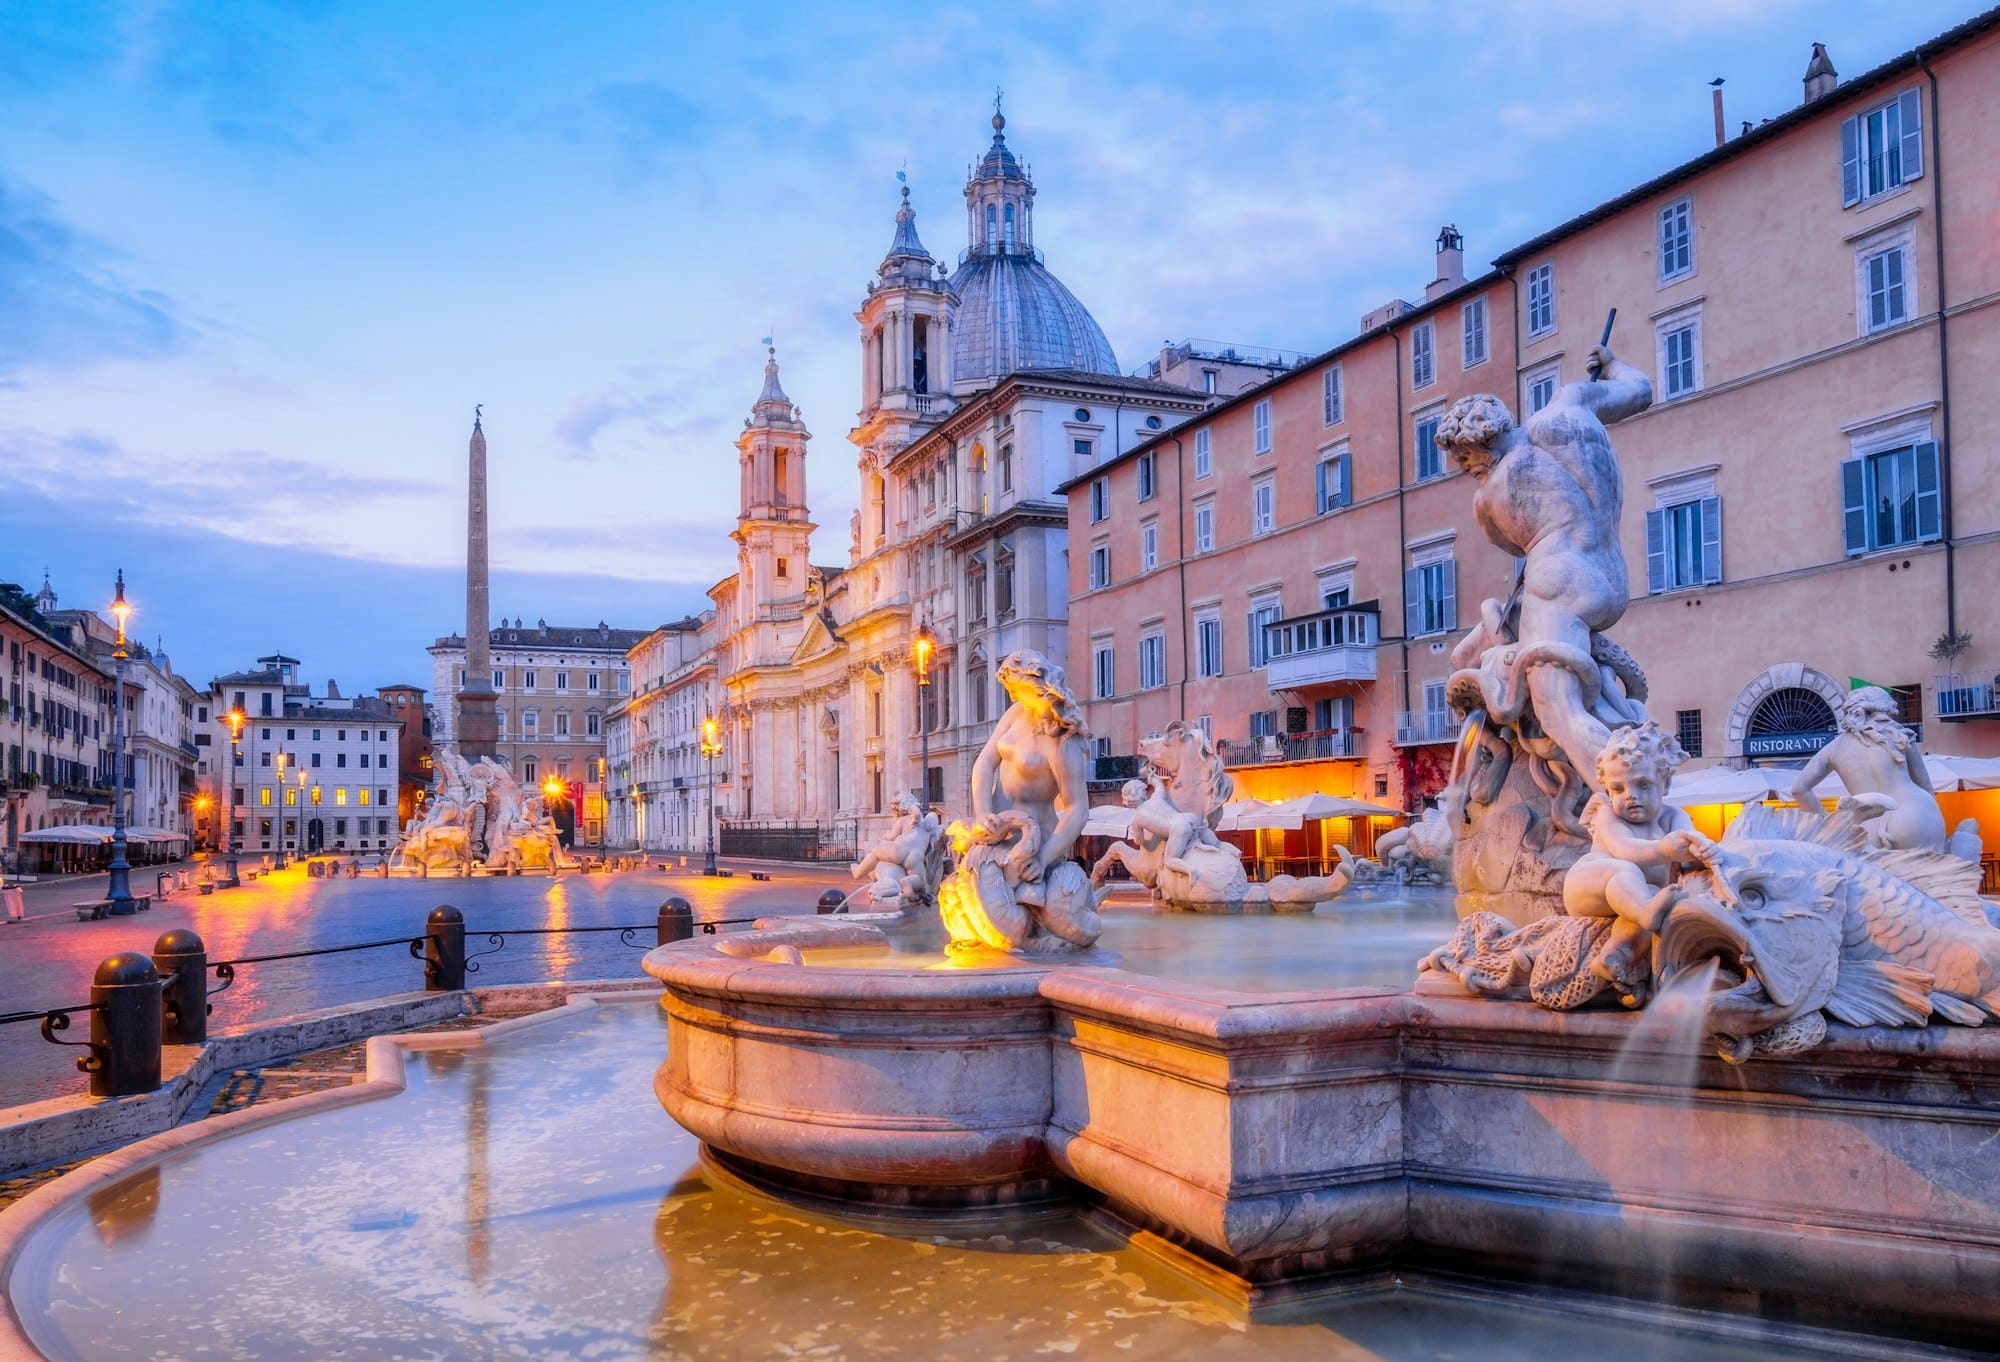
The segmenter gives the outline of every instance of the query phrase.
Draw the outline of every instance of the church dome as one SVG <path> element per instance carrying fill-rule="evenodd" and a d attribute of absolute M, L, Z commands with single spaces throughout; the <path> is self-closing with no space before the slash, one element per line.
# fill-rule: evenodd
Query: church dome
<path fill-rule="evenodd" d="M 1110 374 L 1119 373 L 1116 357 L 1102 329 L 1075 295 L 1047 269 L 1034 245 L 1032 216 L 1035 191 L 1027 166 L 1016 158 L 1004 139 L 1005 119 L 995 107 L 992 145 L 968 178 L 966 189 L 969 245 L 950 281 L 958 301 L 951 342 L 953 383 L 993 381 L 1023 369 L 1071 369 Z"/>
<path fill-rule="evenodd" d="M 958 299 L 951 372 L 956 380 L 997 379 L 1018 370 L 1064 368 L 1111 374 L 1120 372 L 1114 353 L 1103 330 L 1076 296 L 1031 253 L 1018 251 L 986 254 L 974 251 L 950 278 Z"/>

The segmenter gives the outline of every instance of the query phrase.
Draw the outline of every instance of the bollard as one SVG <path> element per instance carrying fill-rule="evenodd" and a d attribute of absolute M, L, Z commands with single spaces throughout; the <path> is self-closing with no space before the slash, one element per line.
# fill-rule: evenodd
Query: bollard
<path fill-rule="evenodd" d="M 163 983 L 161 999 L 163 1042 L 170 1044 L 200 1044 L 206 1040 L 206 1022 L 209 1010 L 206 985 L 207 967 L 205 944 L 194 931 L 178 927 L 162 934 L 153 946 L 152 961 Z"/>
<path fill-rule="evenodd" d="M 661 903 L 657 918 L 657 944 L 663 946 L 672 942 L 687 940 L 693 936 L 694 926 L 691 906 L 686 899 L 677 896 Z"/>
<path fill-rule="evenodd" d="M 828 915 L 842 911 L 846 901 L 846 894 L 837 889 L 828 889 L 821 894 L 817 902 L 817 915 Z"/>
<path fill-rule="evenodd" d="M 465 929 L 462 914 L 452 905 L 440 905 L 429 914 L 426 927 L 425 978 L 427 991 L 456 991 L 464 989 L 466 972 Z"/>
<path fill-rule="evenodd" d="M 89 1094 L 94 1097 L 118 1097 L 155 1091 L 161 1084 L 161 981 L 151 961 L 137 952 L 121 952 L 102 960 L 95 973 L 91 989 L 90 1056 L 77 1062 L 89 1075 Z"/>

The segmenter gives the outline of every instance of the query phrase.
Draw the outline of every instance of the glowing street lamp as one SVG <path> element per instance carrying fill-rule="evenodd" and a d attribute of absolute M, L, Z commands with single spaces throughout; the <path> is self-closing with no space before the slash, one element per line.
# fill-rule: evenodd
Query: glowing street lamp
<path fill-rule="evenodd" d="M 288 788 L 286 773 L 288 754 L 281 750 L 275 757 L 276 776 L 275 781 L 277 810 L 278 848 L 277 869 L 284 869 L 288 864 L 286 841 L 287 820 L 285 816 L 286 795 Z"/>
<path fill-rule="evenodd" d="M 125 667 L 128 657 L 126 626 L 132 608 L 125 598 L 122 568 L 117 573 L 115 598 L 110 609 L 117 622 L 118 634 L 113 656 L 115 665 L 114 720 L 114 761 L 113 784 L 114 824 L 107 899 L 109 914 L 121 916 L 137 913 L 138 905 L 130 893 L 125 811 Z"/>
<path fill-rule="evenodd" d="M 298 791 L 297 805 L 298 809 L 297 820 L 298 859 L 302 864 L 307 859 L 306 818 L 308 772 L 301 768 L 295 772 Z M 312 791 L 316 802 L 317 796 L 317 787 Z"/>
<path fill-rule="evenodd" d="M 702 724 L 700 750 L 707 763 L 708 835 L 704 874 L 713 876 L 717 873 L 715 840 L 714 777 L 713 759 L 720 753 L 722 746 L 719 721 L 712 713 L 704 717 Z"/>
<path fill-rule="evenodd" d="M 238 868 L 238 850 L 234 814 L 234 780 L 239 758 L 239 747 L 242 730 L 247 718 L 239 705 L 224 716 L 231 729 L 231 763 L 228 774 L 227 816 L 229 825 L 227 849 L 227 887 L 240 887 Z"/>
<path fill-rule="evenodd" d="M 937 638 L 927 621 L 919 626 L 912 638 L 911 653 L 919 684 L 918 725 L 920 732 L 920 773 L 922 814 L 930 814 L 930 781 L 928 759 L 928 731 L 931 723 L 927 692 L 932 683 L 931 672 L 937 649 Z"/>

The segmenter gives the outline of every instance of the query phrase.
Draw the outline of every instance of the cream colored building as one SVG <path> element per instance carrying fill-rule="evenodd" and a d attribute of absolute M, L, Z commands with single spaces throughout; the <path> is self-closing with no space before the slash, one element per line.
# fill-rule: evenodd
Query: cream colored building
<path fill-rule="evenodd" d="M 706 612 L 652 630 L 628 651 L 633 693 L 609 711 L 605 729 L 609 790 L 609 845 L 688 854 L 703 848 L 709 809 L 710 772 L 700 753 L 701 721 L 715 710 L 714 614 Z M 713 774 L 726 779 L 726 771 L 718 766 Z"/>
<path fill-rule="evenodd" d="M 1176 717 L 1204 724 L 1224 743 L 1246 792 L 1275 797 L 1317 789 L 1413 804 L 1443 785 L 1456 724 L 1443 705 L 1446 652 L 1485 597 L 1505 597 L 1513 568 L 1471 521 L 1471 483 L 1435 456 L 1430 425 L 1455 396 L 1491 390 L 1521 414 L 1575 379 L 1614 307 L 1613 349 L 1654 377 L 1656 405 L 1613 431 L 1626 478 L 1623 528 L 1634 601 L 1614 634 L 1648 669 L 1651 712 L 1705 762 L 1797 759 L 1824 741 L 1851 677 L 1896 687 L 1934 751 L 2000 754 L 2000 461 L 2000 85 L 2000 11 L 1850 81 L 1812 80 L 1800 106 L 1496 258 L 1490 273 L 1464 281 L 1456 232 L 1439 235 L 1437 276 L 1422 301 L 1376 308 L 1356 338 L 1067 484 L 1072 669 L 1089 684 L 1091 727 L 1117 756 Z M 1953 632 L 1972 640 L 1955 667 L 1932 661 L 1932 645 Z"/>

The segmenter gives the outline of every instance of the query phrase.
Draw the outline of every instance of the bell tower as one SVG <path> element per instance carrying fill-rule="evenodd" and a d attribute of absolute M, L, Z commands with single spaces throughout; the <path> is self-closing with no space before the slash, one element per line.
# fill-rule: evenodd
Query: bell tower
<path fill-rule="evenodd" d="M 920 242 L 907 184 L 902 187 L 893 240 L 856 318 L 861 327 L 863 409 L 850 438 L 863 452 L 864 462 L 884 467 L 894 454 L 953 409 L 951 359 L 957 300 L 942 268 Z M 887 502 L 893 491 L 884 477 L 864 477 L 862 517 L 864 547 L 880 541 L 888 523 Z"/>
<path fill-rule="evenodd" d="M 996 95 L 992 121 L 993 139 L 989 149 L 968 179 L 963 193 L 967 202 L 969 254 L 990 256 L 1033 255 L 1032 208 L 1035 191 L 1027 166 L 1015 157 L 1004 138 L 1005 117 L 1000 110 L 1000 97 Z"/>
<path fill-rule="evenodd" d="M 806 502 L 805 454 L 810 438 L 799 411 L 782 390 L 774 347 L 768 351 L 763 388 L 737 442 L 741 479 L 739 519 L 732 536 L 739 545 L 739 576 L 745 604 L 752 616 L 768 616 L 771 603 L 799 599 L 805 594 L 808 578 L 809 533 L 814 529 Z"/>

